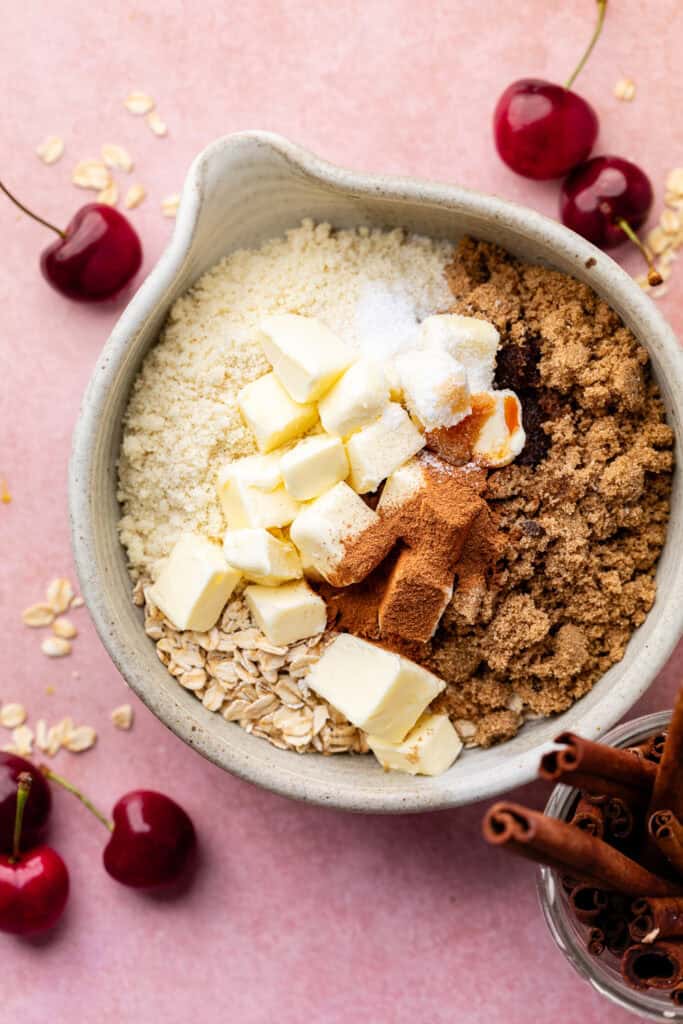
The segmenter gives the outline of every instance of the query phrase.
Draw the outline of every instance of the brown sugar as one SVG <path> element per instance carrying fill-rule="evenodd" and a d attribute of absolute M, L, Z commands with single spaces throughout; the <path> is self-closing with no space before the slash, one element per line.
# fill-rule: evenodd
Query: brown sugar
<path fill-rule="evenodd" d="M 656 596 L 655 569 L 665 538 L 669 512 L 673 437 L 644 351 L 613 310 L 586 285 L 544 267 L 525 265 L 496 246 L 465 239 L 447 273 L 454 298 L 453 312 L 490 319 L 501 333 L 495 387 L 514 389 L 521 398 L 527 443 L 516 463 L 488 475 L 485 496 L 496 518 L 503 549 L 495 573 L 468 586 L 457 586 L 434 639 L 424 647 L 423 661 L 446 679 L 448 685 L 438 702 L 455 719 L 476 725 L 475 743 L 486 745 L 511 737 L 527 718 L 561 712 L 587 692 L 622 655 L 635 628 L 643 622 Z"/>

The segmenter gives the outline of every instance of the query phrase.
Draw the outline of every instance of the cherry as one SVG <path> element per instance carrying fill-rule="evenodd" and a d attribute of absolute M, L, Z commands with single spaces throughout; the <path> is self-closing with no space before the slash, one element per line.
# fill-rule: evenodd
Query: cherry
<path fill-rule="evenodd" d="M 175 801 L 160 793 L 148 790 L 131 791 L 120 798 L 114 807 L 111 822 L 73 785 L 46 766 L 41 766 L 41 770 L 47 777 L 73 793 L 111 832 L 111 837 L 103 852 L 103 863 L 106 870 L 114 879 L 125 885 L 136 888 L 155 888 L 173 885 L 185 876 L 191 864 L 196 844 L 196 834 L 191 820 L 187 814 Z"/>
<path fill-rule="evenodd" d="M 22 771 L 32 775 L 33 781 L 25 807 L 23 819 L 23 839 L 26 846 L 34 846 L 39 839 L 46 825 L 51 809 L 51 794 L 48 784 L 42 775 L 25 759 L 5 752 L 0 752 L 0 852 L 10 853 L 13 848 L 13 835 L 16 812 L 18 779 Z"/>
<path fill-rule="evenodd" d="M 28 935 L 44 931 L 54 926 L 61 916 L 67 901 L 69 889 L 69 875 L 63 860 L 55 850 L 46 846 L 39 847 L 24 855 L 20 851 L 23 816 L 33 777 L 30 773 L 19 774 L 18 787 L 16 791 L 16 809 L 12 855 L 0 857 L 0 930 L 14 935 Z"/>
<path fill-rule="evenodd" d="M 571 86 L 584 66 L 602 30 L 607 0 L 598 0 L 598 18 L 595 30 L 586 51 L 565 86 L 534 78 L 526 78 L 513 82 L 501 95 L 495 109 L 493 122 L 495 143 L 501 158 L 516 173 L 534 179 L 549 179 L 563 176 L 575 165 L 589 156 L 598 135 L 598 118 L 592 107 L 579 95 L 571 90 Z"/>
<path fill-rule="evenodd" d="M 64 231 L 35 214 L 25 206 L 0 182 L 0 189 L 24 212 L 53 231 L 60 237 L 43 251 L 40 262 L 43 275 L 50 285 L 62 294 L 72 299 L 89 302 L 105 300 L 117 294 L 130 282 L 139 269 L 142 261 L 142 249 L 139 237 L 129 221 L 113 207 L 100 203 L 87 204 L 78 210 Z"/>

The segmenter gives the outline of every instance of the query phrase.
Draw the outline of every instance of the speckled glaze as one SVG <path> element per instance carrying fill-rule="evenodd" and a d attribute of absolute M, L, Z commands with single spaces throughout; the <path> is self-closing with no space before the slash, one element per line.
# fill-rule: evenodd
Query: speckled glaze
<path fill-rule="evenodd" d="M 489 750 L 467 751 L 445 775 L 430 779 L 383 773 L 372 757 L 300 755 L 276 749 L 208 711 L 169 676 L 143 630 L 140 610 L 133 606 L 124 552 L 117 538 L 116 465 L 122 418 L 134 378 L 175 299 L 220 258 L 238 248 L 255 246 L 309 217 L 338 226 L 401 226 L 423 234 L 456 240 L 465 233 L 500 244 L 524 260 L 558 269 L 591 285 L 619 314 L 649 352 L 678 447 L 683 437 L 683 358 L 674 335 L 652 303 L 611 258 L 559 224 L 525 207 L 463 189 L 403 178 L 360 175 L 331 166 L 277 135 L 248 131 L 217 140 L 196 158 L 187 177 L 172 241 L 159 262 L 125 310 L 106 345 L 87 388 L 74 436 L 70 475 L 70 505 L 74 551 L 83 592 L 102 641 L 129 686 L 175 734 L 223 769 L 289 797 L 355 811 L 396 813 L 452 807 L 489 797 L 533 778 L 540 755 L 558 732 L 568 728 L 594 739 L 615 724 L 647 688 L 668 657 L 683 629 L 683 488 L 680 472 L 675 474 L 671 525 L 658 570 L 658 597 L 652 612 L 631 639 L 625 657 L 581 700 L 560 717 L 528 724 L 513 740 Z"/>

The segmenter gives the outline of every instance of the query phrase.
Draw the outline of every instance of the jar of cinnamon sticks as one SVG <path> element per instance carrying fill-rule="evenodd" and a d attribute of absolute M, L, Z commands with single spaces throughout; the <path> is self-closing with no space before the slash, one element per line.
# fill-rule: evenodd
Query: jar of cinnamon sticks
<path fill-rule="evenodd" d="M 543 757 L 539 771 L 540 777 L 563 782 L 554 788 L 544 814 L 503 802 L 490 807 L 484 822 L 484 834 L 489 842 L 539 862 L 538 891 L 543 913 L 554 939 L 576 971 L 609 1000 L 643 1019 L 683 1021 L 683 830 L 679 825 L 683 812 L 683 689 L 673 712 L 652 714 L 622 725 L 606 734 L 599 745 L 568 734 L 558 737 L 561 748 Z"/>

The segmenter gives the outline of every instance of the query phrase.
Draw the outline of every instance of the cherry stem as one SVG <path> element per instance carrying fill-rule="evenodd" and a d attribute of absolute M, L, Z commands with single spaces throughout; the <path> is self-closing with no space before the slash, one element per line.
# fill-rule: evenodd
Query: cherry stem
<path fill-rule="evenodd" d="M 4 192 L 7 196 L 20 210 L 39 223 L 55 232 L 63 239 L 66 237 L 65 232 L 60 229 L 50 222 L 37 215 L 18 200 L 0 180 L 0 191 Z"/>
<path fill-rule="evenodd" d="M 565 84 L 565 89 L 570 89 L 576 79 L 582 70 L 588 60 L 593 49 L 597 42 L 602 30 L 604 22 L 607 4 L 607 0 L 597 0 L 598 10 L 598 17 L 595 29 L 587 48 L 578 64 L 570 77 Z"/>
<path fill-rule="evenodd" d="M 42 764 L 40 768 L 41 773 L 49 780 L 56 783 L 79 799 L 98 820 L 112 833 L 114 829 L 114 823 L 100 812 L 91 801 L 70 782 L 56 773 L 46 765 Z"/>
<path fill-rule="evenodd" d="M 655 269 L 653 255 L 649 248 L 642 242 L 630 225 L 625 219 L 621 218 L 616 221 L 617 226 L 621 229 L 630 241 L 638 248 L 646 262 L 648 267 L 648 282 L 651 287 L 655 287 L 663 283 L 663 279 L 660 273 Z"/>
<path fill-rule="evenodd" d="M 18 782 L 16 808 L 13 837 L 13 850 L 11 860 L 12 864 L 18 862 L 21 858 L 21 838 L 25 806 L 29 795 L 32 783 L 32 776 L 27 772 L 21 772 L 18 777 Z"/>

